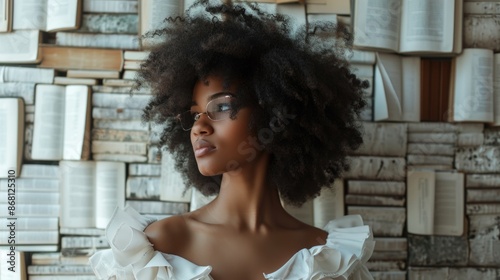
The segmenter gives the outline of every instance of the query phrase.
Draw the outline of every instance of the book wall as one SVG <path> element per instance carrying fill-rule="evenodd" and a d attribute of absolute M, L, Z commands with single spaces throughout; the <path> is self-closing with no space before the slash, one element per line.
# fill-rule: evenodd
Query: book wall
<path fill-rule="evenodd" d="M 352 8 L 349 1 L 307 0 L 305 5 L 298 3 L 277 4 L 270 0 L 260 4 L 264 10 L 289 14 L 298 24 L 326 20 L 348 23 L 355 33 L 354 48 L 348 57 L 356 74 L 371 83 L 364 93 L 368 105 L 363 112 L 364 145 L 350 156 L 351 170 L 328 191 L 299 209 L 287 206 L 287 210 L 303 221 L 322 227 L 326 221 L 347 214 L 359 214 L 372 227 L 377 244 L 368 266 L 375 279 L 461 279 L 495 279 L 500 276 L 498 250 L 500 242 L 494 232 L 499 229 L 500 205 L 500 130 L 496 127 L 500 122 L 499 72 L 500 30 L 497 19 L 500 14 L 498 2 L 443 1 L 443 7 L 429 4 L 436 12 L 444 7 L 447 32 L 439 32 L 448 43 L 437 46 L 411 33 L 405 1 L 388 1 L 398 12 L 391 12 L 391 27 L 402 26 L 399 32 L 384 31 L 373 39 L 374 29 L 364 30 L 363 16 L 380 23 L 376 16 L 384 9 L 370 6 L 371 1 L 355 0 Z M 0 155 L 8 161 L 0 164 L 1 192 L 6 192 L 4 175 L 12 165 L 21 171 L 17 178 L 19 193 L 17 214 L 26 226 L 25 234 L 19 234 L 18 249 L 26 251 L 27 279 L 95 279 L 88 263 L 88 257 L 97 250 L 109 247 L 104 237 L 104 228 L 115 207 L 133 207 L 143 214 L 159 219 L 199 208 L 210 200 L 194 190 L 186 192 L 168 154 L 160 153 L 158 144 L 162 126 L 141 123 L 141 110 L 150 97 L 150 90 L 143 88 L 130 95 L 130 89 L 141 61 L 148 55 L 147 44 L 155 42 L 141 42 L 138 37 L 161 23 L 165 17 L 181 13 L 191 1 L 118 0 L 40 1 L 0 0 L 10 15 L 7 19 L 0 18 L 0 41 L 9 43 L 0 45 L 0 120 L 9 127 L 0 133 Z M 59 2 L 67 2 L 65 16 L 49 14 Z M 396 38 L 389 45 L 379 38 Z M 1 250 L 7 246 L 2 237 Z"/>

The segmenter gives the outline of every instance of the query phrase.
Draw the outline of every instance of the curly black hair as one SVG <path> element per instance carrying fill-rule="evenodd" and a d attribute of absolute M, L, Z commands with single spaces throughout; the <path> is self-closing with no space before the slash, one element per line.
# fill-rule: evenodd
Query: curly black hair
<path fill-rule="evenodd" d="M 365 106 L 361 91 L 368 86 L 367 82 L 359 80 L 350 70 L 344 53 L 353 38 L 344 25 L 329 23 L 318 23 L 314 29 L 305 27 L 291 34 L 292 26 L 289 18 L 280 14 L 274 15 L 259 10 L 258 6 L 251 4 L 214 3 L 208 0 L 199 0 L 187 11 L 186 16 L 166 19 L 164 27 L 146 35 L 147 38 L 161 38 L 161 42 L 152 47 L 150 55 L 142 65 L 136 83 L 136 89 L 146 85 L 152 89 L 153 97 L 144 110 L 143 119 L 165 125 L 160 144 L 165 146 L 176 160 L 176 168 L 181 172 L 187 185 L 194 186 L 206 195 L 217 194 L 220 187 L 221 175 L 210 177 L 203 176 L 198 170 L 189 133 L 182 129 L 176 118 L 177 114 L 190 109 L 194 84 L 212 74 L 221 75 L 227 85 L 236 80 L 240 81 L 237 97 L 243 97 L 240 105 L 253 104 L 255 109 L 249 125 L 252 132 L 272 131 L 272 141 L 265 141 L 265 149 L 270 155 L 268 181 L 277 187 L 282 198 L 286 202 L 297 206 L 318 195 L 322 187 L 329 187 L 349 167 L 346 156 L 349 151 L 357 148 L 362 142 L 359 119 L 360 110 Z M 204 12 L 195 12 L 201 6 Z"/>

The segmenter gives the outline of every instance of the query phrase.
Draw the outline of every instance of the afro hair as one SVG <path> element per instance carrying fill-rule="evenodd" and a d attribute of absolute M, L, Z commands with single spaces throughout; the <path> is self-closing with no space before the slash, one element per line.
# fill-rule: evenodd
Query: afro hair
<path fill-rule="evenodd" d="M 151 49 L 150 55 L 141 66 L 135 87 L 149 86 L 154 95 L 144 110 L 143 118 L 165 126 L 161 136 L 161 143 L 173 156 L 186 184 L 196 188 L 206 195 L 218 194 L 222 175 L 207 177 L 199 173 L 190 140 L 190 134 L 182 129 L 176 118 L 178 114 L 187 110 L 191 106 L 194 83 L 213 74 L 221 75 L 227 85 L 239 80 L 238 95 L 242 106 L 252 104 L 255 109 L 249 127 L 270 155 L 268 181 L 277 188 L 283 201 L 297 206 L 318 195 L 322 187 L 329 187 L 349 166 L 346 156 L 348 152 L 359 147 L 362 142 L 359 119 L 360 110 L 366 105 L 361 93 L 369 84 L 360 80 L 352 73 L 345 57 L 352 40 L 351 35 L 342 24 L 319 23 L 313 28 L 306 26 L 292 32 L 293 26 L 290 19 L 283 15 L 266 13 L 253 4 L 235 4 L 218 1 L 199 0 L 187 11 L 185 16 L 165 19 L 165 27 L 146 34 L 145 38 L 158 42 Z"/>

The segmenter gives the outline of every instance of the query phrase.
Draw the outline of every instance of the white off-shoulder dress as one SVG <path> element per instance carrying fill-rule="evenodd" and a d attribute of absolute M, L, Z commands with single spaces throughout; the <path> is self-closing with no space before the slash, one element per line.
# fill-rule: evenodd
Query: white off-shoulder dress
<path fill-rule="evenodd" d="M 90 259 L 90 263 L 98 279 L 134 279 L 147 280 L 152 279 L 167 280 L 208 280 L 213 279 L 210 275 L 212 268 L 208 266 L 199 266 L 177 255 L 163 253 L 155 250 L 143 231 L 151 223 L 156 220 L 146 218 L 130 207 L 123 209 L 116 209 L 106 229 L 106 235 L 112 248 L 96 252 Z M 330 221 L 323 229 L 328 232 L 326 245 L 318 245 L 308 249 L 303 249 L 299 251 L 277 271 L 268 274 L 263 273 L 265 279 L 279 280 L 340 279 L 373 279 L 368 270 L 364 265 L 371 256 L 374 246 L 374 240 L 369 226 L 364 225 L 360 215 L 350 215 Z"/>

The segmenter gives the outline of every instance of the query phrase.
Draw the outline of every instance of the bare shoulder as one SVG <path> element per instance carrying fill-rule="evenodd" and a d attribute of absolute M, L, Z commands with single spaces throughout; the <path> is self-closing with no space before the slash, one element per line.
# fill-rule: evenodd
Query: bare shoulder
<path fill-rule="evenodd" d="M 190 235 L 190 231 L 186 221 L 186 217 L 182 215 L 178 215 L 156 221 L 147 226 L 144 232 L 149 240 L 154 245 L 154 249 L 165 253 L 176 254 L 182 251 L 189 242 Z"/>
<path fill-rule="evenodd" d="M 326 244 L 327 238 L 329 234 L 328 232 L 324 230 L 305 223 L 291 216 L 290 222 L 286 227 L 291 230 L 291 233 L 295 234 L 295 240 L 300 240 L 300 244 L 305 248 L 310 248 L 314 246 Z"/>
<path fill-rule="evenodd" d="M 327 238 L 329 233 L 321 229 L 308 225 L 307 225 L 304 230 L 303 232 L 305 236 L 304 238 L 309 242 L 311 242 L 305 247 L 312 247 L 318 245 L 322 245 L 326 244 Z"/>

